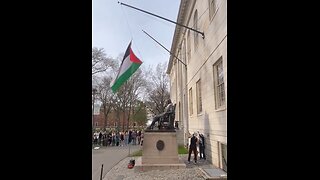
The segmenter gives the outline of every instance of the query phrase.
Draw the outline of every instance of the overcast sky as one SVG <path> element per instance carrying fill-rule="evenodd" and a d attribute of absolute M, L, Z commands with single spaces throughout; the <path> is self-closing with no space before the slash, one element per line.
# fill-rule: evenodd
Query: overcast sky
<path fill-rule="evenodd" d="M 144 30 L 168 49 L 170 50 L 174 31 L 176 25 L 169 22 L 123 5 L 118 4 L 118 0 L 92 0 L 92 47 L 104 48 L 107 55 L 116 58 L 120 53 L 124 53 L 132 38 L 132 48 L 137 57 L 141 59 L 143 62 L 142 66 L 148 67 L 150 65 L 156 65 L 161 62 L 168 62 L 169 58 L 169 53 L 160 46 L 144 33 L 141 31 Z M 164 17 L 171 20 L 176 21 L 180 3 L 179 0 L 121 0 L 119 1 L 135 7 Z"/>

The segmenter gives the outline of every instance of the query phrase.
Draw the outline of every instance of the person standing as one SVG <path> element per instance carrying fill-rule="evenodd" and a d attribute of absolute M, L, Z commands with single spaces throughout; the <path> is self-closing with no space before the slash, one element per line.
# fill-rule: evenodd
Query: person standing
<path fill-rule="evenodd" d="M 126 147 L 129 143 L 129 135 L 127 130 L 126 129 L 124 137 L 125 145 Z"/>
<path fill-rule="evenodd" d="M 118 146 L 120 145 L 120 137 L 119 132 L 116 132 L 115 137 L 115 145 Z"/>
<path fill-rule="evenodd" d="M 141 146 L 143 146 L 144 134 L 145 133 L 141 133 Z"/>
<path fill-rule="evenodd" d="M 137 135 L 136 130 L 133 130 L 132 133 L 132 144 L 135 145 L 136 145 L 136 139 Z"/>
<path fill-rule="evenodd" d="M 99 133 L 96 131 L 94 134 L 94 144 L 97 145 L 98 143 Z"/>
<path fill-rule="evenodd" d="M 102 144 L 102 131 L 100 131 L 98 137 L 98 143 L 100 147 Z"/>
<path fill-rule="evenodd" d="M 200 139 L 199 137 L 199 143 L 200 155 L 200 159 L 206 159 L 205 152 L 205 139 L 203 134 L 201 134 L 199 135 Z"/>
<path fill-rule="evenodd" d="M 129 136 L 128 143 L 129 144 L 130 144 L 132 140 L 132 130 L 129 130 L 129 134 L 128 138 Z"/>
<path fill-rule="evenodd" d="M 120 146 L 124 146 L 124 133 L 122 132 L 120 132 Z"/>
<path fill-rule="evenodd" d="M 194 133 L 191 138 L 190 140 L 189 151 L 188 159 L 188 163 L 190 163 L 191 154 L 193 151 L 194 155 L 194 161 L 196 165 L 197 161 L 197 144 L 198 140 L 196 136 L 196 133 Z"/>
<path fill-rule="evenodd" d="M 141 130 L 139 130 L 137 134 L 138 144 L 139 146 L 141 143 Z"/>

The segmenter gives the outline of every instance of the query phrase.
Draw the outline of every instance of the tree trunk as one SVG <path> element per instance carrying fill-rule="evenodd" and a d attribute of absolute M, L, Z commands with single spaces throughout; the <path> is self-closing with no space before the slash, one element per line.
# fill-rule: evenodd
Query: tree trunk
<path fill-rule="evenodd" d="M 123 111 L 123 117 L 122 126 L 122 130 L 124 133 L 124 130 L 125 126 L 124 128 L 125 124 L 124 126 L 125 120 L 125 111 Z"/>
<path fill-rule="evenodd" d="M 120 110 L 118 110 L 117 113 L 117 123 L 116 130 L 120 130 L 119 129 L 120 115 Z"/>
<path fill-rule="evenodd" d="M 108 114 L 107 113 L 103 114 L 105 115 L 105 130 L 108 126 L 107 124 L 108 120 L 107 122 L 108 117 Z"/>
<path fill-rule="evenodd" d="M 106 130 L 107 126 L 107 118 L 106 105 L 103 104 L 103 108 L 104 120 L 105 118 L 104 123 L 104 127 Z"/>
<path fill-rule="evenodd" d="M 131 104 L 128 111 L 127 124 L 127 126 L 129 126 L 130 114 L 131 108 Z"/>

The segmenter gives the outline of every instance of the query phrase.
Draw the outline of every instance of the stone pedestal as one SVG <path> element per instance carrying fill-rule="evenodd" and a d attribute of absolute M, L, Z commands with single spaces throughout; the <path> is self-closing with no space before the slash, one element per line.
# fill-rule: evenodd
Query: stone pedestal
<path fill-rule="evenodd" d="M 135 166 L 135 171 L 161 170 L 174 169 L 185 168 L 186 166 L 183 161 L 179 159 L 178 153 L 177 136 L 175 131 L 146 131 L 144 134 L 144 138 L 142 156 L 143 157 L 137 158 Z"/>

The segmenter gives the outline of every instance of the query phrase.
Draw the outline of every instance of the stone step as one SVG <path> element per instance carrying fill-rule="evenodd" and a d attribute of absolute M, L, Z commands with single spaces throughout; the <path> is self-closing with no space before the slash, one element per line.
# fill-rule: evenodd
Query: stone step
<path fill-rule="evenodd" d="M 223 179 L 227 179 L 227 173 L 224 171 L 220 169 L 216 168 L 198 168 L 201 170 L 202 174 L 202 175 L 206 180 Z"/>

